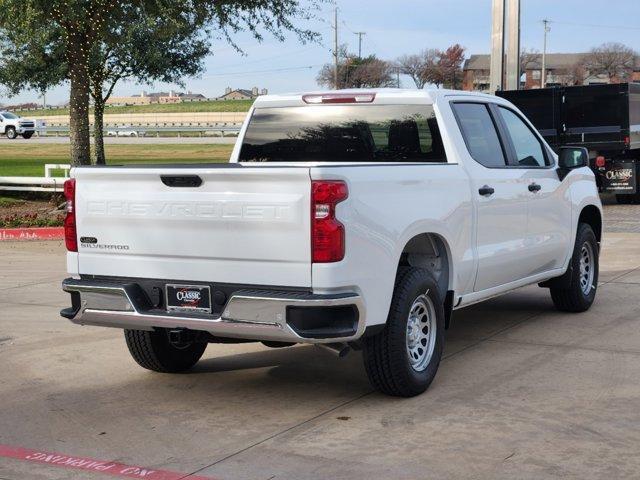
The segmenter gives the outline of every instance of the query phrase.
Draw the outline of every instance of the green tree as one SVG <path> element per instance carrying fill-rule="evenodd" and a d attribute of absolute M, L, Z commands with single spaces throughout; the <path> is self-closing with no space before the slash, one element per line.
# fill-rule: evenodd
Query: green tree
<path fill-rule="evenodd" d="M 128 0 L 120 2 L 113 0 L 0 0 L 0 36 L 6 36 L 4 41 L 19 47 L 24 42 L 31 44 L 39 54 L 45 54 L 55 61 L 49 63 L 50 70 L 61 68 L 67 73 L 63 78 L 52 74 L 50 82 L 44 81 L 47 75 L 36 75 L 32 79 L 11 74 L 0 74 L 0 80 L 14 89 L 18 86 L 42 89 L 42 82 L 47 85 L 56 84 L 65 79 L 69 81 L 71 161 L 73 165 L 90 164 L 89 102 L 91 91 L 103 97 L 112 81 L 104 75 L 101 92 L 95 90 L 101 79 L 96 77 L 92 83 L 92 67 L 108 65 L 111 41 L 127 13 L 140 12 L 146 18 L 165 19 L 168 25 L 174 22 L 179 25 L 173 33 L 185 33 L 181 28 L 185 25 L 233 43 L 232 34 L 247 30 L 259 41 L 263 38 L 261 31 L 266 31 L 282 41 L 285 32 L 293 32 L 304 42 L 315 38 L 317 34 L 296 26 L 294 22 L 310 18 L 319 0 L 311 0 L 304 6 L 297 0 L 192 0 L 188 2 L 176 2 L 172 0 Z M 32 57 L 12 55 L 9 60 L 29 62 Z M 143 78 L 162 79 L 163 75 L 154 74 Z M 5 70 L 7 61 L 3 60 L 0 64 L 0 69 Z M 36 77 L 41 79 L 40 85 L 34 85 Z M 4 76 L 11 77 L 9 83 L 3 80 Z M 129 17 L 132 22 L 140 17 Z"/>
<path fill-rule="evenodd" d="M 94 145 L 96 164 L 106 164 L 103 139 L 105 106 L 119 81 L 128 79 L 144 83 L 155 81 L 174 83 L 184 85 L 183 78 L 197 75 L 203 71 L 203 60 L 210 51 L 209 41 L 204 30 L 189 17 L 172 19 L 150 15 L 137 5 L 124 8 L 108 28 L 101 40 L 95 44 L 90 56 L 89 66 L 90 92 L 94 106 Z"/>

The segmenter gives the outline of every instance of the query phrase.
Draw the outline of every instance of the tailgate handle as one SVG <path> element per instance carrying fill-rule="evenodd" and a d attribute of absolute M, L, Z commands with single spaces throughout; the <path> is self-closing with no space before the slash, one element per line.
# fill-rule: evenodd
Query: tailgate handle
<path fill-rule="evenodd" d="M 197 175 L 182 175 L 178 176 L 166 175 L 162 175 L 161 179 L 164 184 L 169 187 L 181 188 L 194 187 L 200 187 L 203 182 L 201 178 Z"/>

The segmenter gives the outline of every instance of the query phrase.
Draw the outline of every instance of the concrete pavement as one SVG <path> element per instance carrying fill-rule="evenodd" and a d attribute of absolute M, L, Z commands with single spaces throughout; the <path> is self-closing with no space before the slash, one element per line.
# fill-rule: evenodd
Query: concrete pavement
<path fill-rule="evenodd" d="M 576 316 L 555 312 L 546 291 L 533 286 L 455 313 L 439 374 L 426 395 L 406 400 L 386 397 L 371 391 L 358 353 L 341 360 L 308 345 L 273 351 L 259 344 L 210 345 L 202 361 L 189 374 L 173 376 L 146 372 L 131 361 L 120 330 L 75 326 L 58 317 L 58 310 L 69 302 L 58 286 L 64 275 L 63 246 L 59 243 L 0 243 L 0 444 L 36 449 L 227 480 L 306 479 L 445 479 L 636 478 L 640 469 L 640 319 L 640 235 L 633 233 L 608 233 L 604 244 L 598 300 L 590 312 Z M 0 457 L 0 479 L 100 479 L 106 475 Z"/>

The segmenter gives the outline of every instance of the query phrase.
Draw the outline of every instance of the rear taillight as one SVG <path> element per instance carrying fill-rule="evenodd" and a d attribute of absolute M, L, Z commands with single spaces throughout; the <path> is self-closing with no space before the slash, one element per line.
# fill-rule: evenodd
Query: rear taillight
<path fill-rule="evenodd" d="M 605 157 L 603 156 L 598 156 L 597 158 L 596 156 L 595 165 L 598 169 L 599 168 L 605 167 L 606 161 Z"/>
<path fill-rule="evenodd" d="M 345 234 L 344 225 L 337 220 L 335 215 L 336 205 L 348 198 L 348 187 L 344 181 L 312 181 L 312 196 L 311 217 L 312 227 L 311 231 L 312 251 L 312 262 L 317 263 L 328 263 L 341 261 L 345 255 Z"/>
<path fill-rule="evenodd" d="M 75 179 L 67 179 L 64 184 L 64 193 L 66 200 L 66 209 L 65 207 L 66 215 L 64 221 L 64 226 L 65 242 L 67 250 L 71 252 L 78 252 L 76 223 L 76 218 L 75 191 L 76 183 Z"/>

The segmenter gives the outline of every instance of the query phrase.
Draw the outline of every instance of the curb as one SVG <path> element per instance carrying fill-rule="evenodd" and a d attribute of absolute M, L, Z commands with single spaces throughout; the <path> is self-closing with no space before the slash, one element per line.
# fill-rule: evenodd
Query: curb
<path fill-rule="evenodd" d="M 41 227 L 37 228 L 0 228 L 0 241 L 27 241 L 50 240 L 60 240 L 64 239 L 64 227 Z"/>

